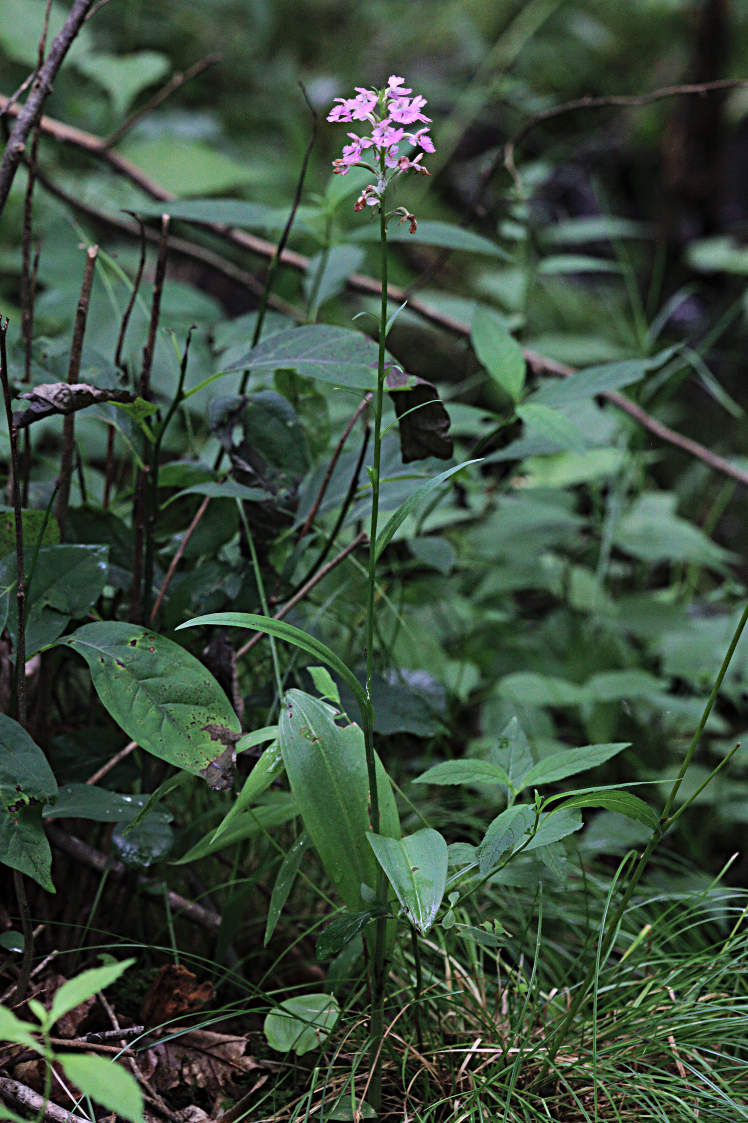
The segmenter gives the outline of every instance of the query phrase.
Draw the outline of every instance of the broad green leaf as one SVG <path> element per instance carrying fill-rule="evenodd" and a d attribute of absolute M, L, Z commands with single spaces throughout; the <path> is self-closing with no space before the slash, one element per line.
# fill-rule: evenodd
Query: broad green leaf
<path fill-rule="evenodd" d="M 119 824 L 112 833 L 112 846 L 114 854 L 127 868 L 144 870 L 165 859 L 174 844 L 175 834 L 169 822 L 171 816 L 167 813 L 155 811 L 148 813 L 133 824 Z"/>
<path fill-rule="evenodd" d="M 56 796 L 58 790 L 56 781 L 45 755 L 22 726 L 10 717 L 0 714 L 0 862 L 31 877 L 49 892 L 55 892 L 51 877 L 51 851 L 41 823 L 41 809 L 43 804 Z"/>
<path fill-rule="evenodd" d="M 524 852 L 528 852 L 554 843 L 581 829 L 583 825 L 581 816 L 577 810 L 563 806 L 558 811 L 541 814 L 537 830 L 526 846 Z"/>
<path fill-rule="evenodd" d="M 647 492 L 640 497 L 618 522 L 614 537 L 615 544 L 624 551 L 645 562 L 692 562 L 720 570 L 734 556 L 712 541 L 700 528 L 681 518 L 675 512 L 677 497 L 670 492 Z"/>
<path fill-rule="evenodd" d="M 492 820 L 478 848 L 479 869 L 482 877 L 495 867 L 501 857 L 508 851 L 512 851 L 524 841 L 535 820 L 534 808 L 527 804 L 518 804 L 504 810 Z"/>
<path fill-rule="evenodd" d="M 321 305 L 344 290 L 348 277 L 360 270 L 365 259 L 364 249 L 344 244 L 320 252 L 310 259 L 304 281 L 304 293 L 308 306 L 308 318 L 314 322 Z"/>
<path fill-rule="evenodd" d="M 362 333 L 329 325 L 307 325 L 282 331 L 270 336 L 226 369 L 224 373 L 249 368 L 256 372 L 292 369 L 306 377 L 360 390 L 376 390 L 377 380 L 378 349 L 376 344 Z"/>
<path fill-rule="evenodd" d="M 525 732 L 517 718 L 513 717 L 501 731 L 497 744 L 490 752 L 490 759 L 499 767 L 505 769 L 509 780 L 509 785 L 514 795 L 516 791 L 516 786 L 521 778 L 533 765 L 534 761 Z"/>
<path fill-rule="evenodd" d="M 266 1039 L 271 1048 L 284 1053 L 293 1052 L 299 1056 L 321 1046 L 328 1036 L 339 1016 L 339 1006 L 334 996 L 329 994 L 313 994 L 286 999 L 266 1017 L 263 1028 Z"/>
<path fill-rule="evenodd" d="M 183 140 L 171 134 L 162 137 L 127 140 L 122 147 L 122 153 L 168 191 L 183 195 L 203 195 L 220 192 L 257 181 L 265 175 L 264 169 L 251 161 L 234 159 L 216 147 L 197 140 Z M 163 201 L 158 213 L 171 213 L 169 201 Z"/>
<path fill-rule="evenodd" d="M 511 699 L 524 706 L 557 706 L 562 707 L 578 705 L 588 699 L 584 687 L 561 678 L 528 671 L 520 671 L 504 676 L 499 683 L 498 692 L 500 696 Z"/>
<path fill-rule="evenodd" d="M 337 685 L 327 669 L 321 666 L 311 666 L 306 669 L 314 684 L 315 689 L 322 699 L 340 707 L 341 703 L 339 692 Z"/>
<path fill-rule="evenodd" d="M 282 911 L 287 901 L 300 867 L 303 856 L 309 842 L 308 836 L 303 832 L 291 846 L 288 852 L 283 859 L 278 870 L 268 906 L 264 939 L 264 947 L 270 941 Z"/>
<path fill-rule="evenodd" d="M 69 818 L 79 818 L 97 822 L 128 823 L 134 820 L 142 810 L 149 796 L 122 794 L 84 783 L 72 783 L 59 788 L 56 798 L 44 808 L 43 814 L 45 819 Z"/>
<path fill-rule="evenodd" d="M 289 782 L 306 829 L 319 855 L 328 876 L 351 912 L 361 909 L 361 885 L 375 886 L 376 865 L 365 836 L 370 827 L 367 771 L 363 732 L 352 722 L 341 727 L 336 722 L 334 709 L 301 690 L 290 690 L 284 696 L 279 727 L 279 740 Z M 389 779 L 377 757 L 377 779 L 381 819 L 380 830 L 390 835 L 399 835 L 399 820 Z"/>
<path fill-rule="evenodd" d="M 621 268 L 617 263 L 608 259 L 578 254 L 559 254 L 549 256 L 542 259 L 538 267 L 538 274 L 546 276 L 553 276 L 574 275 L 586 273 L 621 273 Z"/>
<path fill-rule="evenodd" d="M 177 644 L 142 627 L 121 622 L 87 624 L 62 641 L 80 654 L 89 665 L 94 686 L 104 706 L 126 734 L 148 752 L 195 775 L 212 776 L 211 767 L 232 743 L 233 735 L 241 732 L 239 722 L 224 692 L 214 678 L 197 659 Z"/>
<path fill-rule="evenodd" d="M 236 752 L 240 753 L 257 746 L 277 739 L 277 725 L 273 725 L 260 728 L 244 735 L 236 744 Z"/>
<path fill-rule="evenodd" d="M 321 660 L 333 669 L 349 687 L 363 713 L 367 711 L 369 704 L 363 687 L 348 666 L 328 647 L 313 636 L 294 626 L 278 620 L 256 614 L 244 613 L 221 612 L 204 615 L 185 622 L 177 627 L 176 631 L 187 627 L 204 626 L 242 627 L 267 633 L 292 644 Z"/>
<path fill-rule="evenodd" d="M 146 50 L 124 55 L 115 55 L 100 49 L 78 59 L 77 68 L 107 91 L 112 101 L 112 106 L 117 119 L 123 118 L 129 107 L 140 91 L 157 82 L 168 73 L 171 64 L 165 54 Z"/>
<path fill-rule="evenodd" d="M 55 994 L 48 1015 L 48 1023 L 51 1027 L 64 1015 L 92 996 L 105 989 L 120 977 L 136 960 L 130 958 L 117 963 L 107 964 L 103 966 L 86 970 L 61 985 Z"/>
<path fill-rule="evenodd" d="M 143 1097 L 136 1080 L 122 1065 L 108 1057 L 81 1053 L 58 1053 L 55 1058 L 61 1065 L 66 1075 L 80 1091 L 113 1112 L 135 1123 L 143 1123 Z"/>
<path fill-rule="evenodd" d="M 316 957 L 318 961 L 324 962 L 339 954 L 369 923 L 376 915 L 371 911 L 350 912 L 344 909 L 342 913 L 323 930 L 316 944 Z"/>
<path fill-rule="evenodd" d="M 0 714 L 0 802 L 3 812 L 7 813 L 12 805 L 22 806 L 32 801 L 42 804 L 55 797 L 58 790 L 57 783 L 44 753 L 20 724 L 4 714 Z"/>
<path fill-rule="evenodd" d="M 630 746 L 630 742 L 592 745 L 560 751 L 549 755 L 533 766 L 521 779 L 517 790 L 535 787 L 554 782 L 602 764 Z"/>
<path fill-rule="evenodd" d="M 430 828 L 425 828 L 401 839 L 389 838 L 367 831 L 368 841 L 374 853 L 408 918 L 421 934 L 425 935 L 433 924 L 445 891 L 448 860 L 447 843 L 440 833 Z"/>
<path fill-rule="evenodd" d="M 0 47 L 7 57 L 25 66 L 35 68 L 38 62 L 39 40 L 44 23 L 47 5 L 46 0 L 26 0 L 20 5 L 14 0 L 0 0 Z M 74 66 L 80 57 L 89 55 L 94 49 L 93 36 L 88 26 L 83 24 L 67 58 Z M 70 5 L 54 1 L 51 6 L 47 42 L 48 48 L 55 36 L 59 34 L 70 11 Z"/>
<path fill-rule="evenodd" d="M 236 820 L 262 795 L 281 774 L 283 770 L 283 761 L 277 739 L 267 747 L 246 779 L 240 791 L 228 812 L 213 834 L 211 841 L 215 842 L 234 825 Z M 240 741 L 237 746 L 237 751 L 240 751 Z"/>
<path fill-rule="evenodd" d="M 27 553 L 35 548 L 39 541 L 39 536 L 42 535 L 41 546 L 49 546 L 58 544 L 60 540 L 59 525 L 53 514 L 46 521 L 46 511 L 30 508 L 21 510 L 21 518 L 25 549 Z M 0 558 L 15 551 L 15 518 L 13 508 L 0 505 Z"/>
<path fill-rule="evenodd" d="M 560 449 L 583 453 L 587 446 L 587 439 L 581 429 L 559 410 L 531 400 L 517 407 L 516 413 L 526 425 L 533 435 L 537 434 L 551 441 Z"/>
<path fill-rule="evenodd" d="M 0 1041 L 22 1045 L 40 1052 L 40 1044 L 33 1032 L 34 1028 L 33 1024 L 21 1020 L 7 1007 L 0 1005 Z"/>
<path fill-rule="evenodd" d="M 235 817 L 230 825 L 215 839 L 213 830 L 209 831 L 180 858 L 175 860 L 172 864 L 179 865 L 190 863 L 248 838 L 269 833 L 298 815 L 298 810 L 295 800 L 291 794 L 286 792 L 272 792 L 265 794 L 262 800 Z"/>
<path fill-rule="evenodd" d="M 654 233 L 654 228 L 647 224 L 616 216 L 601 215 L 570 218 L 550 225 L 543 237 L 553 245 L 581 245 L 588 242 L 615 241 L 623 239 L 649 239 Z"/>
<path fill-rule="evenodd" d="M 176 199 L 168 201 L 168 212 L 172 218 L 208 225 L 234 226 L 247 229 L 273 232 L 282 230 L 288 220 L 288 207 L 275 207 L 239 199 L 209 198 Z M 158 217 L 165 209 L 164 202 L 138 203 L 137 210 L 141 215 Z M 312 216 L 312 209 L 303 207 L 297 209 L 294 221 L 294 231 L 298 233 L 306 225 L 303 218 Z"/>
<path fill-rule="evenodd" d="M 617 448 L 597 448 L 579 452 L 565 451 L 527 458 L 523 463 L 522 474 L 525 488 L 547 488 L 560 489 L 611 477 L 619 473 L 625 460 L 624 450 Z"/>
<path fill-rule="evenodd" d="M 99 597 L 106 583 L 108 575 L 108 547 L 67 544 L 40 548 L 29 584 L 31 554 L 27 555 L 26 650 L 27 658 L 56 639 L 63 631 L 71 617 L 82 616 Z M 16 580 L 16 560 L 13 554 L 0 561 L 0 588 Z M 8 628 L 14 641 L 17 629 L 17 614 L 15 596 L 10 596 L 8 607 Z"/>
<path fill-rule="evenodd" d="M 412 245 L 416 244 L 427 245 L 459 251 L 483 254 L 504 260 L 510 260 L 510 255 L 497 244 L 482 236 L 455 224 L 438 221 L 419 221 L 415 235 L 410 234 L 407 225 L 391 227 L 388 231 L 388 242 L 405 242 Z M 375 242 L 379 241 L 379 226 L 358 226 L 345 234 L 348 240 Z"/>
<path fill-rule="evenodd" d="M 488 760 L 463 758 L 434 765 L 415 779 L 414 783 L 428 783 L 438 785 L 451 785 L 496 783 L 509 786 L 510 782 L 507 773 L 504 768 Z"/>
<path fill-rule="evenodd" d="M 561 809 L 569 809 L 587 807 L 600 807 L 625 816 L 629 819 L 640 822 L 652 830 L 657 828 L 659 821 L 657 813 L 641 799 L 632 793 L 615 789 L 604 790 L 581 793 L 564 800 Z"/>
<path fill-rule="evenodd" d="M 660 368 L 675 355 L 679 348 L 676 346 L 665 349 L 656 355 L 645 359 L 619 361 L 586 368 L 562 380 L 546 381 L 529 399 L 532 403 L 555 407 L 564 407 L 607 391 L 616 390 L 638 381 L 651 371 Z"/>
<path fill-rule="evenodd" d="M 520 400 L 525 378 L 525 360 L 521 347 L 507 330 L 502 318 L 488 308 L 478 306 L 474 315 L 471 332 L 471 339 L 476 355 L 491 377 L 515 403 Z"/>
<path fill-rule="evenodd" d="M 587 679 L 584 685 L 590 702 L 596 703 L 600 702 L 617 701 L 624 698 L 647 697 L 663 691 L 666 685 L 662 680 L 639 668 L 598 672 Z"/>
<path fill-rule="evenodd" d="M 430 480 L 409 496 L 395 511 L 377 537 L 375 555 L 377 560 L 406 518 L 417 508 L 424 498 L 453 475 L 469 465 L 481 462 L 478 460 L 469 460 L 448 469 Z"/>
<path fill-rule="evenodd" d="M 30 877 L 50 893 L 55 893 L 55 888 L 51 878 L 51 867 L 52 859 L 51 850 L 41 822 L 41 809 L 39 805 L 23 806 L 14 812 L 0 814 L 0 862 Z"/>

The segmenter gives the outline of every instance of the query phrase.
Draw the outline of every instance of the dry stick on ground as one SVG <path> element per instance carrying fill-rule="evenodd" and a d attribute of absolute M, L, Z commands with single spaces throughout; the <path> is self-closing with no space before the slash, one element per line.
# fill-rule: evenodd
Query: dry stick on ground
<path fill-rule="evenodd" d="M 0 214 L 3 210 L 17 170 L 23 156 L 28 136 L 40 117 L 43 104 L 52 89 L 55 77 L 63 62 L 67 52 L 85 20 L 95 0 L 74 0 L 71 10 L 65 21 L 61 30 L 54 40 L 46 59 L 35 75 L 26 101 L 18 113 L 0 164 Z"/>
<path fill-rule="evenodd" d="M 30 1111 L 39 1118 L 45 1118 L 54 1123 L 90 1123 L 87 1119 L 82 1116 L 74 1114 L 47 1100 L 41 1095 L 20 1082 L 0 1075 L 0 1096 L 4 1101 L 9 1101 L 18 1107 Z"/>
<path fill-rule="evenodd" d="M 214 52 L 199 60 L 184 72 L 176 72 L 161 89 L 156 92 L 146 103 L 134 112 L 102 142 L 108 148 L 113 147 L 130 132 L 135 125 L 157 108 L 185 83 L 190 81 L 221 60 L 223 56 L 218 52 Z"/>
<path fill-rule="evenodd" d="M 87 319 L 96 260 L 99 246 L 91 246 L 87 251 L 80 296 L 77 307 L 67 375 L 68 384 L 77 383 L 81 362 L 83 341 Z M 59 478 L 59 488 L 56 505 L 56 515 L 60 530 L 60 537 L 64 539 L 66 521 L 70 490 L 74 450 L 75 413 L 70 413 L 64 417 Z"/>
<path fill-rule="evenodd" d="M 748 487 L 748 472 L 713 453 L 706 447 L 660 423 L 623 395 L 610 391 L 599 395 L 625 412 L 659 439 L 700 460 L 714 470 Z M 41 121 L 42 130 L 62 142 L 70 144 L 103 160 L 153 198 L 166 201 L 175 198 L 130 161 L 105 148 L 100 138 L 44 116 Z M 210 230 L 237 247 L 266 258 L 272 258 L 277 248 L 273 243 L 232 227 L 215 225 Z M 463 337 L 470 337 L 470 327 L 465 322 L 435 309 L 417 298 L 409 298 L 409 309 L 431 324 Z M 536 373 L 568 378 L 575 369 L 526 349 L 525 358 Z M 347 285 L 352 291 L 375 297 L 381 295 L 379 283 L 366 275 L 355 273 L 348 276 Z M 281 263 L 300 272 L 308 271 L 309 258 L 295 251 L 286 249 L 280 257 Z M 405 289 L 391 285 L 389 291 L 393 302 L 402 303 L 406 298 Z M 18 112 L 8 98 L 0 95 L 0 112 L 6 109 L 11 116 Z M 179 250 L 189 253 L 189 243 L 181 242 Z M 747 81 L 737 80 L 732 85 L 748 85 Z M 199 249 L 200 259 L 206 251 Z"/>

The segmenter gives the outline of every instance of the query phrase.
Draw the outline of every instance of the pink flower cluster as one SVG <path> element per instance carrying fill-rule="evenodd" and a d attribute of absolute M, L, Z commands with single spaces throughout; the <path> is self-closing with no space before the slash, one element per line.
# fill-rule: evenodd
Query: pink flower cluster
<path fill-rule="evenodd" d="M 327 120 L 335 123 L 366 121 L 372 126 L 369 135 L 360 136 L 354 132 L 347 133 L 352 143 L 343 146 L 342 156 L 333 162 L 335 174 L 345 175 L 353 166 L 363 166 L 377 176 L 377 183 L 367 186 L 353 208 L 360 211 L 366 205 L 375 206 L 380 203 L 386 188 L 393 178 L 409 170 L 426 175 L 430 174 L 421 162 L 424 153 L 430 154 L 436 151 L 429 133 L 430 118 L 424 115 L 423 109 L 427 102 L 421 95 L 411 96 L 414 91 L 404 86 L 404 78 L 392 75 L 384 89 L 377 91 L 356 87 L 356 97 L 335 99 L 337 103 L 328 115 Z M 404 140 L 412 148 L 421 149 L 414 157 L 400 153 L 400 145 Z M 425 126 L 406 132 L 406 126 Z"/>

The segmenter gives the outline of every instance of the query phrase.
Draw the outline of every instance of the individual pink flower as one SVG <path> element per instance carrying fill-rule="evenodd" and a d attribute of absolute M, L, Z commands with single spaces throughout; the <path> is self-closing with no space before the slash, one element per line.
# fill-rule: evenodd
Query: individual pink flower
<path fill-rule="evenodd" d="M 404 133 L 406 139 L 414 146 L 420 147 L 427 153 L 431 154 L 435 152 L 435 147 L 429 133 L 428 128 L 424 128 L 415 133 Z"/>

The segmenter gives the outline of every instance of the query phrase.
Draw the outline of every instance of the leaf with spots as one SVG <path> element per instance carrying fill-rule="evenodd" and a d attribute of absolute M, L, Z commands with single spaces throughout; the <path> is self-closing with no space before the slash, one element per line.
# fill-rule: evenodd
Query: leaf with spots
<path fill-rule="evenodd" d="M 103 705 L 126 734 L 148 752 L 195 775 L 207 775 L 223 768 L 226 737 L 215 740 L 215 728 L 220 725 L 227 733 L 240 733 L 239 721 L 225 693 L 207 669 L 193 656 L 177 644 L 142 627 L 121 622 L 103 622 L 85 625 L 61 641 L 79 653 L 89 665 L 94 686 Z"/>

